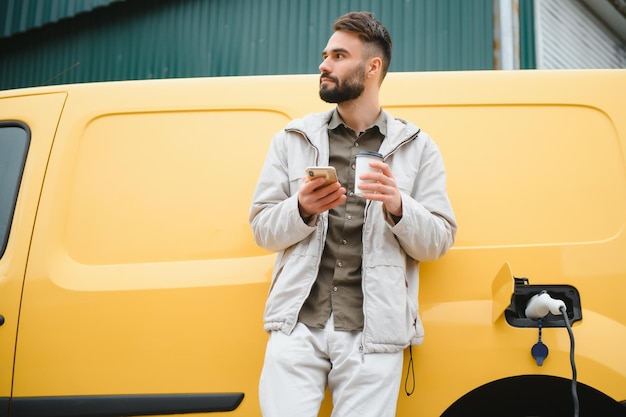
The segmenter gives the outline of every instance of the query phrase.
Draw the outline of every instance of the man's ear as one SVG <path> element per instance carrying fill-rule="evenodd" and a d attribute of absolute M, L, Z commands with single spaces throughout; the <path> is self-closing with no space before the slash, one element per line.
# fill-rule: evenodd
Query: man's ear
<path fill-rule="evenodd" d="M 372 57 L 369 61 L 367 67 L 367 75 L 368 77 L 372 77 L 379 76 L 382 70 L 382 59 L 379 57 Z"/>

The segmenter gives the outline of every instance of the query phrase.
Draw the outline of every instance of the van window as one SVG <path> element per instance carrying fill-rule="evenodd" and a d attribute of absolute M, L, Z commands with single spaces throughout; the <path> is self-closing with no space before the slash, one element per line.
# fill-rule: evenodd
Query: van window
<path fill-rule="evenodd" d="M 18 192 L 24 167 L 29 140 L 29 131 L 27 127 L 21 124 L 14 122 L 5 122 L 0 124 L 0 259 L 4 254 L 7 244 Z"/>

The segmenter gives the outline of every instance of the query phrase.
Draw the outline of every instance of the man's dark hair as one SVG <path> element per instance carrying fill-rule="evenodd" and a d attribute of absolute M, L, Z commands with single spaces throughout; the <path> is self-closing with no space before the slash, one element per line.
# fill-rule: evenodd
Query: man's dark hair
<path fill-rule="evenodd" d="M 367 45 L 371 48 L 368 52 L 370 56 L 380 53 L 382 60 L 382 79 L 386 75 L 391 61 L 392 49 L 392 42 L 388 30 L 369 12 L 350 12 L 338 18 L 335 22 L 333 27 L 334 31 L 342 31 L 354 33 Z"/>

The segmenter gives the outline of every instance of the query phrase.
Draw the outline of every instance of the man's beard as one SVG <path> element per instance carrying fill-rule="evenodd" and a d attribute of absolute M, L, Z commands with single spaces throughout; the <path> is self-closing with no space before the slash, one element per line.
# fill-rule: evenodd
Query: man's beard
<path fill-rule="evenodd" d="M 329 103 L 341 103 L 358 98 L 364 90 L 365 66 L 360 64 L 352 73 L 348 75 L 344 81 L 340 82 L 338 78 L 327 74 L 322 74 L 320 81 L 320 87 L 319 94 L 321 99 Z M 322 78 L 327 78 L 332 80 L 336 85 L 332 88 L 326 88 L 321 86 Z"/>

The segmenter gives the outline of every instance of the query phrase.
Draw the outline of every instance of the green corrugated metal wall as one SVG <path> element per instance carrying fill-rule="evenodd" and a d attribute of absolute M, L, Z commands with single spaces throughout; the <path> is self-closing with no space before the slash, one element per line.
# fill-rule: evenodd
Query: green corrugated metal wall
<path fill-rule="evenodd" d="M 49 23 L 11 36 L 0 38 L 0 89 L 49 84 L 132 79 L 300 73 L 316 73 L 320 60 L 320 54 L 331 32 L 332 22 L 343 13 L 354 10 L 370 10 L 389 28 L 394 44 L 394 55 L 390 71 L 460 70 L 493 69 L 493 0 L 180 0 L 132 0 L 107 2 L 93 2 L 107 5 Z"/>
<path fill-rule="evenodd" d="M 0 36 L 5 37 L 50 23 L 56 22 L 62 19 L 74 16 L 81 13 L 90 11 L 98 7 L 106 6 L 113 2 L 122 0 L 38 0 L 0 0 Z"/>

